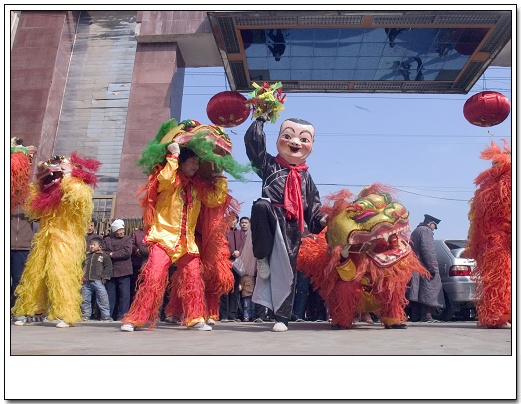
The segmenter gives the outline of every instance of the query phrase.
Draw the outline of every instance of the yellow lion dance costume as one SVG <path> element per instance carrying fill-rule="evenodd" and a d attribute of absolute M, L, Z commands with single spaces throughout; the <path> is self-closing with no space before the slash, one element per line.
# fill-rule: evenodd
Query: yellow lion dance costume
<path fill-rule="evenodd" d="M 46 313 L 48 320 L 61 319 L 57 326 L 62 328 L 81 320 L 81 288 L 83 272 L 82 267 L 86 249 L 85 235 L 94 207 L 92 200 L 93 188 L 98 181 L 95 175 L 84 170 L 97 171 L 101 163 L 96 160 L 80 158 L 76 153 L 72 153 L 71 157 L 55 156 L 47 161 L 39 163 L 37 167 L 37 181 L 30 184 L 29 196 L 24 208 L 30 220 L 39 220 L 39 229 L 35 235 L 21 280 L 15 292 L 18 297 L 12 311 L 15 316 L 34 316 Z"/>

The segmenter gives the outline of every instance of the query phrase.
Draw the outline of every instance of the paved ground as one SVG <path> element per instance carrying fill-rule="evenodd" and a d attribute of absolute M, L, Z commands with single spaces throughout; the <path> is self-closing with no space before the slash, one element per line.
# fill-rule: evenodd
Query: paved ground
<path fill-rule="evenodd" d="M 153 331 L 139 330 L 131 333 L 119 331 L 120 322 L 105 323 L 90 320 L 65 329 L 57 329 L 52 322 L 27 326 L 11 326 L 6 343 L 6 398 L 164 398 L 358 398 L 435 398 L 516 399 L 516 347 L 512 340 L 516 330 L 481 328 L 474 321 L 433 323 L 410 323 L 407 330 L 385 330 L 381 324 L 358 323 L 351 330 L 331 330 L 329 323 L 290 323 L 289 331 L 281 333 L 271 332 L 273 323 L 217 323 L 210 332 L 189 330 L 182 326 L 161 322 Z M 101 388 L 79 391 L 16 388 L 37 375 L 40 380 L 47 380 L 46 372 L 54 372 L 56 368 L 61 370 L 63 380 L 70 378 L 70 387 L 83 378 L 91 379 L 90 385 L 102 386 L 102 375 L 110 374 L 111 386 L 117 385 L 118 376 L 124 378 L 120 384 L 140 380 L 139 386 L 128 391 L 110 387 L 108 393 Z M 287 369 L 305 379 L 301 389 L 284 389 L 285 395 L 270 387 L 273 380 L 287 375 Z M 204 372 L 210 372 L 211 388 L 200 388 Z M 378 387 L 368 392 L 361 388 L 368 377 Z M 265 387 L 252 395 L 244 391 L 253 391 L 260 376 Z M 396 377 L 407 378 L 408 383 L 391 384 L 392 389 L 387 385 Z M 141 379 L 149 376 L 156 388 L 144 387 Z M 29 379 L 22 377 L 28 365 L 31 370 Z M 95 370 L 101 372 L 98 377 L 84 375 Z M 340 390 L 327 386 L 347 384 Z M 250 387 L 245 390 L 239 388 L 246 382 Z M 66 365 L 54 366 L 66 359 Z M 153 370 L 162 369 L 158 376 Z M 288 385 L 294 383 L 289 375 Z M 410 380 L 421 380 L 416 385 Z M 425 390 L 425 384 L 434 388 Z M 84 362 L 93 366 L 85 368 Z M 476 377 L 481 372 L 487 376 Z"/>
<path fill-rule="evenodd" d="M 183 326 L 162 322 L 153 330 L 138 330 L 131 333 L 119 331 L 120 322 L 107 323 L 88 321 L 66 329 L 56 329 L 53 323 L 36 324 L 28 326 L 11 326 L 11 355 L 512 355 L 511 330 L 491 330 L 478 327 L 475 322 L 410 323 L 407 330 L 385 330 L 381 324 L 357 323 L 352 330 L 332 330 L 328 322 L 290 323 L 289 331 L 281 333 L 271 332 L 273 323 L 217 323 L 210 332 L 190 330 Z"/>

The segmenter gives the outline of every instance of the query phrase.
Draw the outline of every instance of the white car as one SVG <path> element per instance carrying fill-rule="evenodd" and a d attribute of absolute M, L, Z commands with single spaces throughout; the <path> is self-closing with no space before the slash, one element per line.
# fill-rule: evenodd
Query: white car
<path fill-rule="evenodd" d="M 475 282 L 471 279 L 471 275 L 476 266 L 476 260 L 462 257 L 464 251 L 468 240 L 439 239 L 435 241 L 435 247 L 439 270 L 442 282 L 445 300 L 445 307 L 441 313 L 433 314 L 436 318 L 444 321 L 448 321 L 455 318 L 464 320 L 475 319 L 475 306 L 474 302 L 475 286 Z"/>

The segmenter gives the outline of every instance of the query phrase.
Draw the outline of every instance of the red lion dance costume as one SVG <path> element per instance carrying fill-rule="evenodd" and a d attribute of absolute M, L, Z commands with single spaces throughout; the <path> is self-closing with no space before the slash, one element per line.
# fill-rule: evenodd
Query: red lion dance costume
<path fill-rule="evenodd" d="M 99 181 L 91 171 L 96 172 L 101 164 L 98 160 L 82 158 L 73 152 L 70 158 L 55 156 L 47 161 L 38 163 L 36 176 L 38 181 L 30 184 L 29 196 L 24 208 L 30 220 L 40 220 L 39 229 L 35 235 L 21 280 L 15 292 L 18 297 L 12 311 L 15 316 L 33 316 L 46 313 L 49 320 L 59 319 L 57 326 L 62 328 L 81 320 L 81 289 L 83 273 L 82 264 L 85 257 L 86 246 L 85 237 L 87 227 L 91 219 L 94 206 L 92 201 L 93 187 Z"/>
<path fill-rule="evenodd" d="M 18 207 L 23 205 L 29 194 L 30 169 L 34 154 L 36 154 L 36 146 L 23 146 L 23 141 L 15 137 L 11 138 L 11 176 L 10 199 L 10 203 L 11 213 L 14 213 Z"/>
<path fill-rule="evenodd" d="M 211 172 L 216 168 L 223 168 L 240 180 L 238 172 L 242 169 L 231 157 L 231 141 L 220 127 L 211 125 L 201 125 L 198 121 L 188 120 L 179 123 L 172 119 L 162 124 L 155 138 L 146 147 L 138 164 L 145 167 L 145 172 L 149 174 L 149 182 L 140 192 L 145 189 L 146 195 L 140 200 L 144 210 L 145 243 L 149 244 L 149 258 L 138 277 L 136 294 L 129 311 L 123 319 L 122 331 L 131 331 L 150 322 L 149 330 L 155 327 L 168 283 L 168 269 L 172 263 L 176 263 L 177 269 L 172 277 L 170 299 L 165 311 L 167 316 L 180 318 L 185 326 L 205 330 L 212 330 L 203 322 L 218 319 L 220 296 L 231 290 L 234 281 L 225 233 L 230 226 L 231 218 L 228 214 L 231 204 L 239 205 L 227 192 L 227 179 L 223 175 L 212 177 Z M 179 166 L 178 157 L 167 153 L 167 146 L 173 142 L 192 150 L 202 160 L 198 170 L 192 177 L 185 176 Z M 243 171 L 250 171 L 246 166 Z"/>
<path fill-rule="evenodd" d="M 430 276 L 411 250 L 405 232 L 409 231 L 408 212 L 403 205 L 393 200 L 387 188 L 378 183 L 363 189 L 355 200 L 351 200 L 353 195 L 349 190 L 340 191 L 326 198 L 326 203 L 322 208 L 322 212 L 328 215 L 328 225 L 325 235 L 321 233 L 318 237 L 306 237 L 300 250 L 297 267 L 307 275 L 328 306 L 333 329 L 344 329 L 352 327 L 356 315 L 362 312 L 379 312 L 380 319 L 386 328 L 406 328 L 405 322 L 407 318 L 404 309 L 408 302 L 405 296 L 407 284 L 415 270 L 423 276 Z"/>
<path fill-rule="evenodd" d="M 31 166 L 33 157 L 37 150 L 35 146 L 30 146 L 24 147 L 22 139 L 14 137 L 11 140 L 10 172 L 11 170 L 10 193 L 11 246 L 10 263 L 11 286 L 10 295 L 10 307 L 13 307 L 16 299 L 14 292 L 20 281 L 23 271 L 31 246 L 33 230 L 32 223 L 28 220 L 23 208 L 23 206 L 29 194 L 29 187 Z M 30 316 L 28 319 L 15 318 L 15 324 L 24 323 L 24 320 L 33 320 Z"/>
<path fill-rule="evenodd" d="M 475 183 L 478 187 L 470 202 L 468 243 L 465 255 L 476 260 L 478 266 L 474 270 L 472 276 L 476 283 L 476 303 L 477 317 L 480 323 L 490 328 L 510 328 L 511 318 L 511 213 L 512 206 L 511 191 L 512 186 L 511 159 L 511 149 L 504 140 L 503 150 L 494 142 L 481 153 L 481 158 L 485 160 L 492 160 L 492 167 L 484 171 L 475 179 Z"/>

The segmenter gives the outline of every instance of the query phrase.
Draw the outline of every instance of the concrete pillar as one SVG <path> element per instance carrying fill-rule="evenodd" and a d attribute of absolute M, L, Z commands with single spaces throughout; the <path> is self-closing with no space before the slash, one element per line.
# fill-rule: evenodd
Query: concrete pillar
<path fill-rule="evenodd" d="M 141 152 L 144 146 L 155 137 L 161 123 L 173 117 L 179 121 L 180 117 L 184 77 L 184 64 L 174 41 L 164 43 L 138 43 L 135 60 L 125 131 L 117 193 L 115 212 L 115 217 L 141 217 L 142 209 L 137 202 L 138 197 L 135 192 L 148 181 L 141 167 L 136 166 L 137 161 L 141 158 Z"/>
<path fill-rule="evenodd" d="M 11 74 L 10 131 L 9 138 L 14 136 L 24 139 L 25 145 L 33 145 L 39 148 L 35 160 L 46 160 L 52 156 L 69 65 L 69 61 L 74 41 L 77 21 L 77 13 L 70 11 L 21 11 L 11 51 Z"/>

